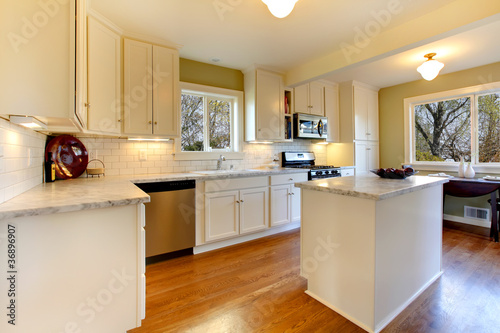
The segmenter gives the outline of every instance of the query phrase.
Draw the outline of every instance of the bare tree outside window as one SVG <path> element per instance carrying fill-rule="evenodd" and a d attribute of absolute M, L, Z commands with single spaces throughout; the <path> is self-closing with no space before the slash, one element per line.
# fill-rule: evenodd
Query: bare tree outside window
<path fill-rule="evenodd" d="M 227 101 L 223 100 L 211 99 L 209 102 L 209 137 L 210 147 L 213 149 L 222 149 L 229 148 L 231 144 L 230 140 L 231 126 L 231 104 Z"/>
<path fill-rule="evenodd" d="M 500 94 L 496 93 L 497 94 L 491 94 L 483 95 L 478 97 L 478 144 L 479 162 L 483 163 L 500 162 Z"/>
<path fill-rule="evenodd" d="M 182 151 L 207 151 L 219 149 L 227 149 L 231 147 L 231 124 L 232 104 L 230 100 L 213 96 L 208 96 L 186 93 L 182 93 L 181 98 L 181 147 Z"/>
<path fill-rule="evenodd" d="M 203 130 L 204 126 L 204 98 L 200 96 L 188 94 L 181 94 L 181 143 L 182 151 L 204 151 L 204 134 Z"/>
<path fill-rule="evenodd" d="M 461 98 L 442 101 L 424 104 L 416 105 L 414 109 L 415 125 L 415 157 L 417 161 L 459 161 L 462 155 L 466 160 L 470 160 L 471 150 L 471 110 L 470 106 L 471 100 L 469 97 Z"/>

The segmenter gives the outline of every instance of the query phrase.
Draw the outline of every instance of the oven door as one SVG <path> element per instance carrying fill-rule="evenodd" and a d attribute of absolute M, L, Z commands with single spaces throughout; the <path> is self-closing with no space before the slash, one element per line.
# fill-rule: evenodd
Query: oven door
<path fill-rule="evenodd" d="M 295 137 L 300 138 L 307 138 L 318 139 L 327 138 L 328 125 L 328 121 L 326 117 L 322 117 L 318 116 L 302 114 L 294 114 L 295 130 Z"/>

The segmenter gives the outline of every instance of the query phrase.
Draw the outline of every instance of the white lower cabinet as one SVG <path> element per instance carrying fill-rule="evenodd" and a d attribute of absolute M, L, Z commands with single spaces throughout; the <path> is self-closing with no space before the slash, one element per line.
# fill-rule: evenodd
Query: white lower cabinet
<path fill-rule="evenodd" d="M 205 208 L 206 236 L 205 234 L 206 241 L 210 241 L 227 238 L 239 235 L 239 191 L 223 191 L 225 192 L 205 193 Z"/>
<path fill-rule="evenodd" d="M 240 234 L 243 234 L 267 229 L 269 226 L 269 192 L 268 187 L 262 187 L 253 189 L 241 190 L 240 193 Z"/>
<path fill-rule="evenodd" d="M 269 228 L 269 196 L 268 177 L 248 177 L 250 178 L 233 179 L 222 181 L 209 181 L 205 182 L 204 207 L 205 231 L 205 241 L 207 242 L 225 239 L 238 236 L 243 234 L 261 231 Z"/>
<path fill-rule="evenodd" d="M 355 159 L 356 173 L 357 175 L 364 174 L 368 173 L 370 169 L 377 169 L 379 166 L 379 143 L 375 141 L 355 141 Z"/>
<path fill-rule="evenodd" d="M 212 180 L 207 181 L 200 189 L 204 193 L 202 197 L 204 201 L 203 209 L 197 217 L 202 231 L 197 235 L 198 245 L 233 238 L 247 234 L 261 232 L 273 227 L 284 225 L 291 222 L 300 221 L 300 189 L 295 187 L 294 183 L 308 180 L 308 176 L 306 172 L 293 174 Z"/>
<path fill-rule="evenodd" d="M 292 185 L 297 182 L 307 181 L 308 177 L 307 173 L 299 173 L 297 174 L 290 174 L 271 176 L 270 181 L 271 185 L 270 189 L 271 193 L 271 219 L 270 223 L 271 227 L 277 226 L 295 221 L 300 220 L 300 208 L 301 204 L 300 197 L 300 189 Z"/>

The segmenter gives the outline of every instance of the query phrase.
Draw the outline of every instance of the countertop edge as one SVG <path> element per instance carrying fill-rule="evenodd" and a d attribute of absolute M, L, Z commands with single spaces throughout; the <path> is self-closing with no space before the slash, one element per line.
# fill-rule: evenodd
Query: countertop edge
<path fill-rule="evenodd" d="M 5 202 L 0 204 L 0 221 L 13 218 L 61 213 L 122 206 L 149 202 L 151 197 L 133 184 L 153 182 L 184 180 L 202 181 L 233 178 L 239 178 L 308 172 L 310 170 L 304 169 L 275 168 L 277 169 L 261 169 L 236 171 L 228 173 L 204 175 L 195 173 L 174 173 L 145 175 L 113 176 L 94 178 L 80 178 L 72 180 L 59 180 L 53 183 L 43 183 Z"/>
<path fill-rule="evenodd" d="M 365 192 L 352 189 L 338 188 L 321 186 L 315 183 L 309 182 L 304 182 L 296 183 L 295 186 L 304 189 L 317 191 L 347 196 L 378 201 L 387 199 L 391 198 L 408 193 L 435 186 L 441 185 L 445 183 L 449 182 L 449 179 L 443 178 L 432 177 L 432 182 L 421 184 L 414 185 L 404 188 L 390 191 L 380 194 Z M 394 182 L 399 181 L 389 179 L 386 181 Z"/>

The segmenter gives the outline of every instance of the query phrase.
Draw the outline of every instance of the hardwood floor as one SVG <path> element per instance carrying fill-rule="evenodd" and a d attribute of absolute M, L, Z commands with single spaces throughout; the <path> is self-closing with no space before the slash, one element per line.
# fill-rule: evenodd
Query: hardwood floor
<path fill-rule="evenodd" d="M 146 318 L 140 328 L 129 331 L 129 333 L 154 332 L 365 332 L 358 327 L 305 294 L 306 282 L 299 274 L 299 231 L 295 230 L 199 255 L 179 258 L 147 266 Z M 443 240 L 443 260 L 444 274 L 381 332 L 500 332 L 500 244 L 491 242 L 487 237 L 445 228 Z"/>

